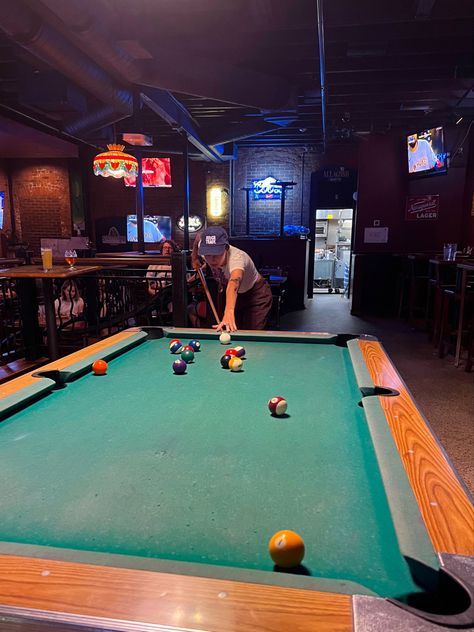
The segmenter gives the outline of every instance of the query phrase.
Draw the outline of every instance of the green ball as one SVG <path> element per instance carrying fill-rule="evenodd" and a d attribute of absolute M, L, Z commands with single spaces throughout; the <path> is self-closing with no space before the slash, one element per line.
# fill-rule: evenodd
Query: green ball
<path fill-rule="evenodd" d="M 181 353 L 181 357 L 187 364 L 194 361 L 194 352 L 190 350 L 186 350 Z"/>

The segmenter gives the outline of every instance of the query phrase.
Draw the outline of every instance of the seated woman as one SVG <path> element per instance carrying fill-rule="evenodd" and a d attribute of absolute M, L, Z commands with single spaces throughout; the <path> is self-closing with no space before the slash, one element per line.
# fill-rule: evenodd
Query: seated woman
<path fill-rule="evenodd" d="M 157 279 L 153 281 L 148 282 L 148 293 L 154 297 L 158 290 L 171 284 L 172 273 L 171 262 L 168 263 L 158 264 L 148 266 L 146 276 L 148 278 Z M 167 240 L 162 243 L 161 255 L 170 257 L 172 253 L 179 252 L 180 250 L 177 244 L 172 240 Z"/>
<path fill-rule="evenodd" d="M 148 266 L 146 277 L 154 280 L 148 281 L 148 292 L 150 296 L 156 296 L 158 292 L 162 289 L 171 287 L 172 281 L 172 268 L 171 263 L 156 264 Z M 180 252 L 178 245 L 172 240 L 166 240 L 162 246 L 161 255 L 171 257 L 172 253 Z M 191 308 L 192 302 L 188 309 L 189 317 L 192 325 L 195 326 L 197 321 Z M 195 280 L 197 275 L 194 273 L 187 273 L 187 280 L 188 284 Z M 167 303 L 167 312 L 172 313 L 173 309 L 172 302 Z"/>

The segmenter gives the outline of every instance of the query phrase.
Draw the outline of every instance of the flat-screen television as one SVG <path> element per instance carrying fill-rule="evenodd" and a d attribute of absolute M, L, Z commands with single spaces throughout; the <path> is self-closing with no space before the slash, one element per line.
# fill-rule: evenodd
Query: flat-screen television
<path fill-rule="evenodd" d="M 0 192 L 0 230 L 4 229 L 3 228 L 4 216 L 4 192 Z"/>
<path fill-rule="evenodd" d="M 446 173 L 447 169 L 447 154 L 445 150 L 443 127 L 436 127 L 413 133 L 407 136 L 407 147 L 408 171 L 411 176 L 416 175 L 429 175 L 442 173 Z"/>
<path fill-rule="evenodd" d="M 151 157 L 149 158 L 142 158 L 142 179 L 144 187 L 171 187 L 172 185 L 171 177 L 170 158 L 163 158 Z M 136 177 L 133 176 L 123 178 L 125 186 L 136 186 Z"/>
<path fill-rule="evenodd" d="M 171 217 L 167 216 L 151 215 L 144 215 L 144 241 L 147 243 L 159 243 L 171 238 L 171 234 L 172 226 Z M 138 242 L 137 227 L 137 215 L 127 215 L 127 242 Z"/>

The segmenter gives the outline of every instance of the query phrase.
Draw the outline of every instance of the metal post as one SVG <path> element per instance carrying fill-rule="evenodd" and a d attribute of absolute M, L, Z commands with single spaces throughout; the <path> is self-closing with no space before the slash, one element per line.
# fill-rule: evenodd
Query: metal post
<path fill-rule="evenodd" d="M 250 191 L 251 189 L 247 187 L 246 189 L 245 187 L 246 195 L 246 233 L 245 231 L 246 236 L 250 236 Z"/>
<path fill-rule="evenodd" d="M 182 252 L 172 253 L 171 257 L 172 273 L 172 294 L 173 316 L 173 325 L 177 327 L 187 327 L 187 292 L 186 269 L 186 252 Z"/>
<path fill-rule="evenodd" d="M 327 96 L 326 94 L 325 71 L 325 55 L 324 32 L 324 23 L 323 0 L 317 0 L 317 18 L 318 36 L 320 71 L 321 99 L 322 132 L 323 138 L 323 152 L 326 151 L 327 138 L 326 121 L 326 100 Z"/>
<path fill-rule="evenodd" d="M 56 325 L 56 321 L 54 303 L 53 280 L 50 278 L 42 278 L 45 313 L 47 339 L 48 355 L 50 360 L 56 360 L 59 356 L 59 352 L 58 333 Z"/>
<path fill-rule="evenodd" d="M 184 142 L 183 147 L 184 178 L 184 196 L 183 205 L 184 227 L 184 250 L 188 253 L 190 244 L 189 241 L 189 222 L 190 200 L 189 164 L 189 156 L 188 137 L 185 132 L 183 135 Z"/>
<path fill-rule="evenodd" d="M 143 181 L 142 154 L 140 150 L 135 150 L 134 154 L 138 161 L 138 171 L 136 183 L 136 207 L 137 231 L 138 251 L 145 254 L 144 229 L 144 200 Z"/>
<path fill-rule="evenodd" d="M 286 187 L 285 185 L 280 185 L 282 186 L 281 203 L 280 225 L 280 236 L 281 238 L 284 234 L 284 227 L 285 209 Z"/>

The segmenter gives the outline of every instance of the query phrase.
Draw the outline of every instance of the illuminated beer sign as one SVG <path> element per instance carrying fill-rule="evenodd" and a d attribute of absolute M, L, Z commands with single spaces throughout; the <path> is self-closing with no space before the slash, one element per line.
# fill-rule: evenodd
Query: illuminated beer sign
<path fill-rule="evenodd" d="M 255 200 L 262 199 L 281 199 L 282 193 L 282 189 L 281 185 L 277 184 L 277 180 L 271 176 L 267 176 L 266 178 L 259 180 L 254 180 L 252 184 L 253 188 L 253 196 Z"/>
<path fill-rule="evenodd" d="M 190 233 L 195 233 L 202 229 L 204 224 L 203 220 L 200 216 L 196 215 L 189 215 L 188 229 Z M 179 217 L 176 223 L 179 230 L 184 231 L 185 225 L 184 215 Z"/>

